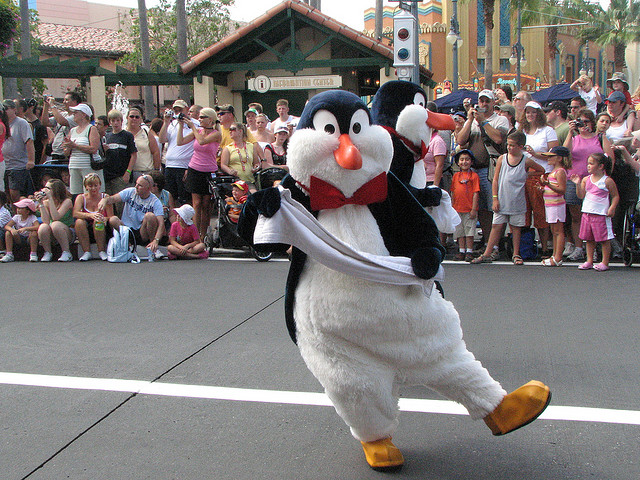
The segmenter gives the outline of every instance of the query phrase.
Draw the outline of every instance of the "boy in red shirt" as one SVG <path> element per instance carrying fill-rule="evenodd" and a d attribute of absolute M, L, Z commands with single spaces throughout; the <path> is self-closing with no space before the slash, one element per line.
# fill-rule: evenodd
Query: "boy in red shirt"
<path fill-rule="evenodd" d="M 453 175 L 450 192 L 452 199 L 452 206 L 459 213 L 462 222 L 457 226 L 453 237 L 458 241 L 459 252 L 455 255 L 454 259 L 458 261 L 465 261 L 470 262 L 473 258 L 473 250 L 474 236 L 476 229 L 480 187 L 479 176 L 470 169 L 475 163 L 475 158 L 473 154 L 470 150 L 464 149 L 455 154 L 454 160 L 461 170 Z"/>

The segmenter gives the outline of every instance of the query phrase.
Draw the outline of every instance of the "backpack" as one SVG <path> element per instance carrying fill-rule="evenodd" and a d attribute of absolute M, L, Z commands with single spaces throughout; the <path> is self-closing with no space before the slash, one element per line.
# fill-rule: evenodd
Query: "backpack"
<path fill-rule="evenodd" d="M 109 240 L 107 248 L 107 259 L 109 262 L 120 263 L 124 263 L 128 262 L 135 263 L 140 263 L 140 259 L 136 253 L 137 246 L 134 234 L 128 226 L 121 225 L 118 230 L 114 229 L 113 232 L 113 237 Z"/>

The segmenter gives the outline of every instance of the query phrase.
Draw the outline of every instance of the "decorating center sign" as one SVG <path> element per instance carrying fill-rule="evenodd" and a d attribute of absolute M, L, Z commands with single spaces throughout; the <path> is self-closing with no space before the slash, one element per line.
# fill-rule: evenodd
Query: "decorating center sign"
<path fill-rule="evenodd" d="M 264 75 L 260 75 L 248 80 L 248 89 L 254 91 L 261 93 L 265 93 L 270 90 L 318 89 L 327 89 L 338 88 L 342 86 L 342 77 L 338 75 L 310 76 L 270 77 Z"/>

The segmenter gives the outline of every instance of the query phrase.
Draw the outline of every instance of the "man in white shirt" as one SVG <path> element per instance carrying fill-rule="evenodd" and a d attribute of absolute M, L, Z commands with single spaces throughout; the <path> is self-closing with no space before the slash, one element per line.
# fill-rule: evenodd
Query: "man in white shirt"
<path fill-rule="evenodd" d="M 178 118 L 181 114 L 185 117 L 189 119 L 189 106 L 184 100 L 178 99 L 173 103 L 172 110 L 167 110 L 165 113 L 163 124 L 159 134 L 159 141 L 167 145 L 166 150 L 166 163 L 165 174 L 166 184 L 165 188 L 171 193 L 173 197 L 179 205 L 186 203 L 191 200 L 191 195 L 185 190 L 184 180 L 188 165 L 193 154 L 193 141 L 188 144 L 177 146 Z M 185 125 L 183 127 L 183 135 L 186 137 L 192 130 Z M 199 123 L 197 119 L 191 119 L 195 126 L 199 127 Z"/>
<path fill-rule="evenodd" d="M 459 145 L 472 151 L 476 159 L 475 169 L 480 179 L 480 196 L 478 216 L 481 225 L 484 243 L 488 241 L 492 223 L 492 206 L 493 202 L 491 181 L 487 178 L 490 162 L 495 160 L 503 152 L 507 134 L 510 129 L 508 118 L 496 114 L 494 110 L 495 98 L 493 91 L 486 89 L 479 93 L 478 100 L 478 105 L 469 110 L 467 120 L 457 136 L 457 140 Z"/>
<path fill-rule="evenodd" d="M 270 123 L 269 128 L 271 132 L 275 132 L 280 126 L 284 126 L 290 129 L 290 134 L 297 125 L 299 118 L 291 115 L 289 115 L 289 105 L 287 99 L 279 99 L 276 104 L 276 110 L 279 116 L 278 118 L 274 120 Z"/>

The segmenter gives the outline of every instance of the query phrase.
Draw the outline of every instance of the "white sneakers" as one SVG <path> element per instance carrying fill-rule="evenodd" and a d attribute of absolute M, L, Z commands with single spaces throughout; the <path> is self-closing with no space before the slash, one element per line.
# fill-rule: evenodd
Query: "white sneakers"
<path fill-rule="evenodd" d="M 61 255 L 58 260 L 60 262 L 69 262 L 73 260 L 72 254 L 68 251 L 63 251 Z"/>
<path fill-rule="evenodd" d="M 14 254 L 10 252 L 8 253 L 6 253 L 0 260 L 0 262 L 7 263 L 15 261 Z"/>
<path fill-rule="evenodd" d="M 40 261 L 43 262 L 50 262 L 52 259 L 52 253 L 50 252 L 46 252 L 46 250 L 43 256 Z"/>
<path fill-rule="evenodd" d="M 564 249 L 563 253 L 563 257 L 567 257 L 573 253 L 575 249 L 575 245 L 573 243 L 569 242 L 567 242 Z"/>
<path fill-rule="evenodd" d="M 99 254 L 100 259 L 103 261 L 107 261 L 108 257 L 107 253 L 104 251 L 100 251 Z"/>
<path fill-rule="evenodd" d="M 38 262 L 38 258 L 37 253 L 31 252 L 29 258 L 29 262 Z"/>
<path fill-rule="evenodd" d="M 584 249 L 580 247 L 576 247 L 574 250 L 567 258 L 570 261 L 580 261 L 584 259 L 585 258 Z"/>
<path fill-rule="evenodd" d="M 87 251 L 79 258 L 79 261 L 87 261 L 91 260 L 92 256 L 91 252 Z"/>

